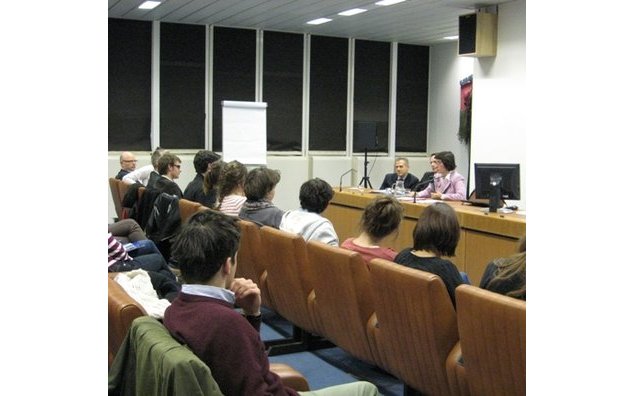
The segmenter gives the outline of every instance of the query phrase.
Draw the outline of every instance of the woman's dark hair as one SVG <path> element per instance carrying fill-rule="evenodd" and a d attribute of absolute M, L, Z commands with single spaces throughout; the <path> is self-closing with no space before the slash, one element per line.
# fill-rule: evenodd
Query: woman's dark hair
<path fill-rule="evenodd" d="M 239 185 L 243 186 L 248 172 L 246 166 L 235 160 L 226 164 L 222 169 L 220 173 L 218 194 L 219 196 L 218 200 L 220 202 L 235 189 Z"/>
<path fill-rule="evenodd" d="M 440 160 L 448 171 L 453 171 L 456 167 L 454 154 L 452 152 L 448 151 L 443 151 L 436 153 L 433 155 L 436 160 Z"/>
<path fill-rule="evenodd" d="M 206 210 L 194 214 L 181 229 L 171 247 L 172 256 L 179 266 L 183 278 L 186 283 L 201 284 L 207 283 L 218 271 L 228 258 L 234 259 L 239 246 L 240 234 L 238 219 L 213 210 Z"/>
<path fill-rule="evenodd" d="M 281 178 L 280 171 L 271 169 L 264 167 L 259 167 L 251 170 L 247 175 L 244 187 L 245 195 L 248 201 L 259 201 L 264 199 L 268 193 L 272 191 L 280 181 Z"/>
<path fill-rule="evenodd" d="M 361 229 L 375 239 L 381 239 L 390 234 L 399 227 L 404 214 L 404 209 L 400 202 L 396 199 L 390 196 L 376 198 L 366 206 L 361 219 Z"/>
<path fill-rule="evenodd" d="M 299 199 L 301 207 L 307 211 L 319 214 L 325 210 L 334 195 L 332 188 L 328 183 L 323 180 L 318 178 L 314 178 L 303 183 L 300 189 Z"/>
<path fill-rule="evenodd" d="M 460 226 L 455 212 L 453 208 L 445 203 L 441 202 L 432 205 L 424 209 L 419 218 L 413 232 L 414 250 L 426 250 L 432 252 L 438 256 L 454 256 L 455 252 L 460 236 Z"/>
<path fill-rule="evenodd" d="M 213 194 L 218 198 L 218 187 L 220 176 L 222 170 L 226 164 L 223 160 L 218 160 L 212 164 L 210 172 L 206 173 L 203 180 L 203 191 L 205 195 Z"/>

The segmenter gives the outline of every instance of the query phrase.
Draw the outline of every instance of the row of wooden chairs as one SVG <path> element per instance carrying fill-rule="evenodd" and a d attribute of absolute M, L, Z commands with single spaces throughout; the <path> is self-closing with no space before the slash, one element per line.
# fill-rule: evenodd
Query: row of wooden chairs
<path fill-rule="evenodd" d="M 109 178 L 109 185 L 115 208 L 117 219 L 122 219 L 127 218 L 126 211 L 127 208 L 123 207 L 122 203 L 127 191 L 130 187 L 130 185 L 114 178 Z M 185 223 L 190 216 L 198 211 L 204 210 L 208 209 L 205 206 L 197 202 L 190 201 L 183 198 L 179 199 L 179 208 L 181 220 L 181 223 Z M 146 189 L 145 187 L 138 187 L 137 199 L 139 203 Z"/>
<path fill-rule="evenodd" d="M 377 258 L 367 265 L 358 253 L 312 241 L 305 242 L 302 237 L 265 226 L 260 228 L 253 223 L 241 220 L 242 237 L 238 257 L 237 275 L 253 279 L 261 289 L 264 303 L 295 325 L 312 334 L 324 337 L 357 358 L 386 370 L 404 382 L 409 389 L 431 395 L 519 395 L 525 393 L 525 302 L 467 285 L 461 285 L 456 292 L 456 310 L 453 305 L 442 279 L 435 275 Z"/>

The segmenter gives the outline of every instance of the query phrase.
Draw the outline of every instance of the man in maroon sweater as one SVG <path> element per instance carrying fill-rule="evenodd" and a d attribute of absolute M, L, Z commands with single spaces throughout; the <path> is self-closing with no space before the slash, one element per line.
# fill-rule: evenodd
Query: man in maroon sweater
<path fill-rule="evenodd" d="M 185 282 L 179 295 L 165 311 L 164 324 L 175 338 L 188 345 L 197 356 L 207 364 L 223 393 L 227 395 L 298 395 L 296 391 L 283 385 L 279 377 L 270 371 L 268 357 L 259 333 L 261 321 L 260 307 L 261 303 L 260 290 L 253 281 L 242 278 L 234 278 L 236 267 L 236 254 L 239 246 L 240 230 L 237 219 L 214 211 L 196 213 L 183 228 L 172 246 L 172 254 L 179 264 L 181 275 Z M 309 392 L 300 392 L 301 395 L 347 395 L 372 396 L 380 394 L 375 386 L 367 382 L 357 382 Z M 241 308 L 243 315 L 234 310 L 234 306 Z"/>

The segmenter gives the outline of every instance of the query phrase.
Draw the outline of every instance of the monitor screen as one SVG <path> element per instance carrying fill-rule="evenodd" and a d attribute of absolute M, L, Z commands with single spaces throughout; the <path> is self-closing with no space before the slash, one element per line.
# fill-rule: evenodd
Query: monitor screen
<path fill-rule="evenodd" d="M 520 200 L 520 164 L 512 164 L 474 163 L 476 191 L 476 198 L 481 199 L 490 198 L 493 188 L 491 184 L 492 179 L 501 186 L 501 193 L 500 198 L 506 200 Z"/>

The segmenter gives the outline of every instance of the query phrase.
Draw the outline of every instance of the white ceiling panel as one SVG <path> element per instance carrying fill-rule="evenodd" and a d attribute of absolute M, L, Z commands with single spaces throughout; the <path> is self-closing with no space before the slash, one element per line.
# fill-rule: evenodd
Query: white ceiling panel
<path fill-rule="evenodd" d="M 349 1 L 325 0 L 163 0 L 161 4 L 153 10 L 141 10 L 137 8 L 144 0 L 108 0 L 108 16 L 114 18 L 247 28 L 333 36 L 385 41 L 394 41 L 411 44 L 430 45 L 443 42 L 443 37 L 458 35 L 458 16 L 514 0 L 410 0 L 390 6 L 377 6 L 373 0 L 353 0 Z M 363 8 L 369 11 L 357 15 L 346 17 L 336 14 L 352 8 Z M 306 22 L 321 17 L 333 18 L 331 22 L 320 25 L 307 25 Z"/>

